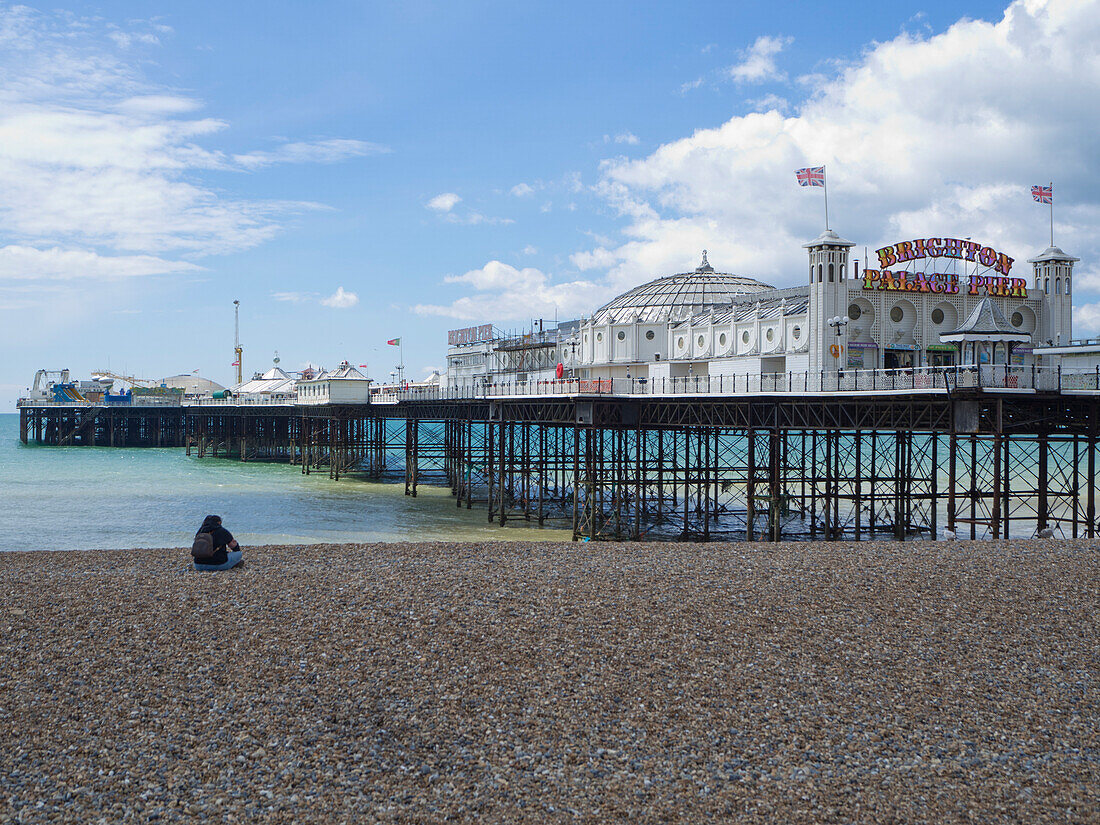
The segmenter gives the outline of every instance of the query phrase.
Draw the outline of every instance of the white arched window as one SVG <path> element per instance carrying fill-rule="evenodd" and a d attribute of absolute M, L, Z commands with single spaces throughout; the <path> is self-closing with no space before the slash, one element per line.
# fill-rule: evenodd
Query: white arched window
<path fill-rule="evenodd" d="M 1071 289 L 1071 279 L 1067 276 L 1065 283 L 1065 293 L 1067 296 L 1070 295 Z"/>
<path fill-rule="evenodd" d="M 1061 294 L 1061 279 L 1056 277 L 1055 284 L 1055 294 Z"/>
<path fill-rule="evenodd" d="M 828 266 L 828 281 L 833 284 L 835 277 L 835 273 L 834 264 L 830 263 Z"/>

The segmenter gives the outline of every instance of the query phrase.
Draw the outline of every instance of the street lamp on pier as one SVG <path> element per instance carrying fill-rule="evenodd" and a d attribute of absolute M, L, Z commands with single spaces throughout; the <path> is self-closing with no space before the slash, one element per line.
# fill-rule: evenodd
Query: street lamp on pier
<path fill-rule="evenodd" d="M 834 357 L 836 369 L 841 372 L 843 363 L 839 360 L 844 351 L 844 347 L 842 339 L 842 332 L 850 322 L 850 318 L 846 315 L 844 316 L 835 316 L 828 319 L 827 324 L 834 329 L 836 337 L 835 343 L 831 348 L 831 353 Z"/>

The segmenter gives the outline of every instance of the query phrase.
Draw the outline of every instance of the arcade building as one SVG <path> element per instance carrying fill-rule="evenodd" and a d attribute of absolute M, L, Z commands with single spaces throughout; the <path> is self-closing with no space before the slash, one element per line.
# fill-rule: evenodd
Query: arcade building
<path fill-rule="evenodd" d="M 560 369 L 565 378 L 671 378 L 695 375 L 732 375 L 984 365 L 1031 366 L 1040 356 L 1034 349 L 1067 346 L 1071 340 L 1073 266 L 1079 260 L 1052 246 L 1027 261 L 1031 270 L 1023 272 L 1015 259 L 992 247 L 964 239 L 936 237 L 902 241 L 875 251 L 869 267 L 849 260 L 854 244 L 829 229 L 806 245 L 807 266 L 802 286 L 779 289 L 749 277 L 715 271 L 704 252 L 701 264 L 692 271 L 661 277 L 627 291 L 586 317 L 531 337 L 529 344 L 539 355 L 516 361 L 514 341 L 506 359 L 490 336 L 449 347 L 447 384 L 552 379 Z"/>

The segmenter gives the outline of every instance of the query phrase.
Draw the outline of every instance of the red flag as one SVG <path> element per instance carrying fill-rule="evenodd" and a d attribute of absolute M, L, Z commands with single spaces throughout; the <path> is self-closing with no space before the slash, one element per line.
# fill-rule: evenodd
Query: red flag
<path fill-rule="evenodd" d="M 401 342 L 401 338 L 391 339 L 386 341 L 387 345 L 399 346 Z"/>

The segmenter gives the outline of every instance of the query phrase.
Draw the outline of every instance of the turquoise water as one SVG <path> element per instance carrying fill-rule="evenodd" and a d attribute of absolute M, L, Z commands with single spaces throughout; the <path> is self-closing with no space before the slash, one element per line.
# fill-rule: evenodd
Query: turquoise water
<path fill-rule="evenodd" d="M 221 514 L 228 529 L 245 545 L 386 541 L 483 540 L 568 540 L 572 533 L 562 529 L 489 526 L 484 504 L 471 510 L 458 509 L 448 489 L 419 486 L 417 498 L 405 497 L 403 484 L 382 484 L 349 478 L 331 482 L 324 470 L 306 477 L 294 466 L 186 456 L 183 449 L 131 449 L 25 446 L 18 441 L 19 414 L 0 414 L 0 550 L 50 550 L 188 546 L 205 514 Z"/>

